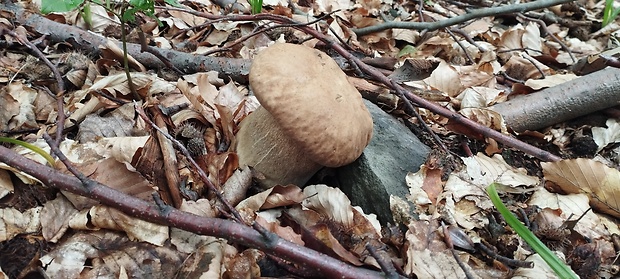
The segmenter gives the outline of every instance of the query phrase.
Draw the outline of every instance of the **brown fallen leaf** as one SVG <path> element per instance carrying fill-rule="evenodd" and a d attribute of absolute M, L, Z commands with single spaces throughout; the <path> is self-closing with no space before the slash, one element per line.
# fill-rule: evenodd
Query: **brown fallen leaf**
<path fill-rule="evenodd" d="M 11 239 L 19 234 L 35 233 L 41 230 L 40 217 L 41 207 L 35 207 L 23 212 L 21 212 L 14 208 L 6 208 L 0 209 L 0 230 L 0 242 Z"/>
<path fill-rule="evenodd" d="M 150 243 L 158 246 L 162 246 L 169 236 L 169 228 L 166 226 L 159 225 L 131 217 L 115 209 L 105 206 L 93 206 L 88 212 L 91 225 L 100 228 L 124 231 L 131 240 L 137 240 Z"/>
<path fill-rule="evenodd" d="M 169 246 L 161 247 L 142 242 L 133 242 L 122 234 L 103 230 L 94 232 L 79 232 L 40 259 L 41 263 L 46 269 L 46 274 L 53 278 L 94 278 L 98 277 L 115 278 L 124 278 L 118 274 L 124 272 L 140 278 L 173 278 L 175 274 L 183 263 L 187 256 L 176 251 Z"/>
<path fill-rule="evenodd" d="M 544 175 L 546 180 L 554 183 L 562 190 L 567 193 L 585 193 L 589 195 L 590 199 L 590 204 L 595 210 L 620 218 L 620 190 L 618 186 L 620 183 L 620 173 L 617 169 L 610 168 L 599 162 L 589 159 L 580 158 L 578 159 L 564 160 L 556 162 L 545 162 L 541 163 Z"/>

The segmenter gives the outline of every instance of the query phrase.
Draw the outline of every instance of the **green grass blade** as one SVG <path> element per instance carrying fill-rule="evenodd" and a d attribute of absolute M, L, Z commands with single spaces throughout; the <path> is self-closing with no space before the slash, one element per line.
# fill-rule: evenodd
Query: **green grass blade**
<path fill-rule="evenodd" d="M 613 8 L 613 6 L 614 0 L 606 0 L 606 2 L 603 13 L 603 18 L 602 27 L 604 27 L 616 19 L 616 18 L 620 13 L 620 7 L 616 9 Z"/>
<path fill-rule="evenodd" d="M 496 183 L 492 183 L 486 188 L 487 193 L 490 197 L 492 202 L 497 209 L 509 225 L 516 231 L 518 235 L 526 241 L 543 259 L 560 278 L 565 279 L 578 279 L 579 277 L 563 262 L 527 228 L 508 210 L 499 197 L 496 188 Z"/>
<path fill-rule="evenodd" d="M 36 146 L 26 142 L 10 138 L 4 137 L 0 137 L 0 142 L 5 142 L 19 145 L 32 151 L 40 155 L 46 159 L 49 164 L 53 167 L 55 165 L 55 161 L 50 154 L 49 154 L 42 149 Z"/>

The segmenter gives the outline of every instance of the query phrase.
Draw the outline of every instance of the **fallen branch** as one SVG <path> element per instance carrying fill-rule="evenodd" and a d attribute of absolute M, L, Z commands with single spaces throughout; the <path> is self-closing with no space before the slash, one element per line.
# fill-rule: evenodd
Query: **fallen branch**
<path fill-rule="evenodd" d="M 68 42 L 72 44 L 75 49 L 79 49 L 94 56 L 101 55 L 101 48 L 105 47 L 109 41 L 106 37 L 71 26 L 52 21 L 40 15 L 28 11 L 23 8 L 11 3 L 0 5 L 0 11 L 4 10 L 14 14 L 13 20 L 23 25 L 31 28 L 44 35 L 53 42 Z M 232 78 L 241 83 L 246 83 L 250 64 L 248 60 L 242 59 L 211 57 L 191 54 L 173 50 L 159 49 L 160 54 L 168 59 L 172 65 L 186 73 L 191 73 L 207 71 L 215 71 Z M 150 53 L 141 51 L 142 48 L 140 44 L 127 43 L 127 53 L 148 68 L 162 68 L 166 66 L 158 57 Z M 120 47 L 122 47 L 122 42 L 115 42 Z"/>
<path fill-rule="evenodd" d="M 271 255 L 291 261 L 310 269 L 321 270 L 321 274 L 330 278 L 385 278 L 382 273 L 349 265 L 326 255 L 283 239 L 274 234 L 268 238 L 265 237 L 250 227 L 228 220 L 204 217 L 181 211 L 169 206 L 163 208 L 144 200 L 127 195 L 94 181 L 87 187 L 81 183 L 78 178 L 61 173 L 57 170 L 40 164 L 28 159 L 5 147 L 0 146 L 0 161 L 20 170 L 40 180 L 43 184 L 96 200 L 103 204 L 119 210 L 128 215 L 157 224 L 178 228 L 201 235 L 206 235 L 223 238 L 241 245 L 258 249 Z"/>
<path fill-rule="evenodd" d="M 432 31 L 465 22 L 472 19 L 506 14 L 521 13 L 553 6 L 574 1 L 575 0 L 540 0 L 526 3 L 505 5 L 496 7 L 471 10 L 462 15 L 444 20 L 433 22 L 403 22 L 391 21 L 380 24 L 351 30 L 359 36 L 361 36 L 389 29 L 411 29 Z"/>
<path fill-rule="evenodd" d="M 527 130 L 535 130 L 546 127 L 580 116 L 620 104 L 620 69 L 614 68 L 608 68 L 573 80 L 530 94 L 499 103 L 488 108 L 502 114 L 507 126 L 515 131 L 520 132 Z"/>

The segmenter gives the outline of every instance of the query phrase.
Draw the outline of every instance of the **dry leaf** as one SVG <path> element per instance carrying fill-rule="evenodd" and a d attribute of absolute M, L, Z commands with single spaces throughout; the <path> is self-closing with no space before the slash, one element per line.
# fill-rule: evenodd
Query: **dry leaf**
<path fill-rule="evenodd" d="M 57 243 L 65 233 L 69 227 L 69 222 L 78 212 L 72 204 L 62 195 L 58 195 L 56 199 L 46 202 L 41 211 L 41 217 L 42 235 L 48 242 Z"/>
<path fill-rule="evenodd" d="M 409 229 L 406 234 L 406 241 L 409 245 L 407 251 L 407 261 L 404 270 L 407 274 L 414 274 L 419 278 L 465 278 L 464 272 L 458 265 L 438 232 L 439 226 L 436 220 L 430 222 L 426 221 L 415 221 L 409 224 Z"/>
<path fill-rule="evenodd" d="M 506 100 L 506 96 L 502 90 L 484 87 L 472 87 L 464 90 L 457 98 L 461 100 L 461 108 L 485 108 L 495 103 L 501 102 Z"/>
<path fill-rule="evenodd" d="M 527 171 L 522 168 L 516 169 L 506 163 L 502 157 L 496 154 L 492 157 L 488 157 L 479 152 L 476 156 L 470 157 L 465 157 L 461 158 L 467 167 L 467 173 L 471 178 L 471 183 L 485 187 L 494 182 L 505 185 L 514 187 L 519 186 L 533 186 L 539 184 L 539 179 L 536 177 L 527 175 Z"/>
<path fill-rule="evenodd" d="M 558 278 L 556 274 L 547 263 L 543 260 L 539 254 L 535 253 L 524 260 L 526 261 L 530 261 L 534 263 L 534 268 L 518 268 L 515 272 L 513 279 L 523 279 L 538 278 L 542 279 L 544 278 L 553 279 Z M 565 257 L 562 254 L 561 257 Z"/>
<path fill-rule="evenodd" d="M 258 261 L 262 259 L 265 255 L 262 251 L 255 249 L 247 249 L 241 253 L 234 256 L 231 260 L 227 262 L 226 266 L 227 266 L 224 276 L 228 276 L 230 278 L 257 278 L 261 277 L 261 269 L 258 264 Z"/>
<path fill-rule="evenodd" d="M 168 247 L 158 247 L 147 243 L 130 241 L 121 234 L 105 231 L 77 233 L 40 259 L 42 265 L 45 269 L 46 274 L 51 278 L 116 278 L 124 270 L 134 278 L 147 278 L 158 279 L 173 278 L 186 257 L 186 256 Z"/>
<path fill-rule="evenodd" d="M 305 246 L 302 236 L 297 233 L 289 226 L 282 226 L 279 221 L 275 219 L 281 215 L 281 210 L 270 210 L 258 212 L 255 220 L 262 226 L 270 231 L 275 233 L 282 238 L 286 240 L 297 244 L 303 246 Z"/>
<path fill-rule="evenodd" d="M 545 88 L 552 87 L 577 78 L 579 77 L 574 74 L 570 73 L 571 74 L 559 74 L 547 76 L 543 79 L 528 79 L 525 83 L 525 85 L 535 90 L 539 90 Z"/>
<path fill-rule="evenodd" d="M 592 136 L 595 142 L 598 146 L 597 153 L 599 152 L 608 145 L 612 143 L 620 142 L 620 122 L 615 119 L 611 118 L 606 121 L 607 128 L 597 127 L 592 127 L 591 132 L 592 130 Z"/>
<path fill-rule="evenodd" d="M 557 209 L 561 210 L 561 218 L 566 221 L 572 214 L 572 221 L 581 216 L 586 211 L 590 208 L 589 203 L 589 197 L 585 194 L 577 194 L 563 195 L 552 193 L 543 188 L 539 188 L 528 201 L 528 205 L 543 208 Z M 617 225 L 610 221 L 604 216 L 600 216 L 590 211 L 576 223 L 575 229 L 580 234 L 594 240 L 611 236 L 610 232 L 620 232 Z"/>
<path fill-rule="evenodd" d="M 541 163 L 544 175 L 546 180 L 554 183 L 566 193 L 587 193 L 590 197 L 590 205 L 596 210 L 620 218 L 620 187 L 620 171 L 610 168 L 599 162 L 588 159 L 579 158 L 579 159 L 564 160 L 556 162 L 545 162 Z"/>
<path fill-rule="evenodd" d="M 320 215 L 328 217 L 335 222 L 340 223 L 347 227 L 355 225 L 353 221 L 353 213 L 350 201 L 348 198 L 340 189 L 329 187 L 325 185 L 311 185 L 306 187 L 303 191 L 307 198 L 303 200 L 302 205 L 319 213 Z"/>
<path fill-rule="evenodd" d="M 124 61 L 124 55 L 123 50 L 119 47 L 117 42 L 111 39 L 107 39 L 105 45 L 100 46 L 102 58 L 112 59 L 120 62 Z M 131 55 L 127 55 L 128 62 L 128 66 L 141 72 L 146 72 L 146 68 L 138 61 Z M 133 81 L 133 75 L 137 73 L 131 73 Z M 120 75 L 125 75 L 125 73 L 120 73 Z"/>
<path fill-rule="evenodd" d="M 79 124 L 79 130 L 76 139 L 81 143 L 97 141 L 98 139 L 108 137 L 129 137 L 134 135 L 135 118 L 135 111 L 132 103 L 127 103 L 102 116 L 98 114 L 90 114 L 86 116 L 82 123 Z"/>
<path fill-rule="evenodd" d="M 19 234 L 35 233 L 41 229 L 41 213 L 42 207 L 36 207 L 27 210 L 23 213 L 14 208 L 4 208 L 0 209 L 0 242 L 8 240 Z"/>
<path fill-rule="evenodd" d="M 90 24 L 86 23 L 81 13 L 77 13 L 75 16 L 76 20 L 75 25 L 85 29 L 93 32 L 102 33 L 107 27 L 111 25 L 116 26 L 120 25 L 120 21 L 118 17 L 112 13 L 108 13 L 104 6 L 93 3 L 85 3 L 90 6 L 90 14 L 89 18 L 90 20 Z"/>
<path fill-rule="evenodd" d="M 444 61 L 441 61 L 437 67 L 432 73 L 430 77 L 424 80 L 424 81 L 434 89 L 437 89 L 447 94 L 452 97 L 456 96 L 462 92 L 465 87 L 463 85 L 460 78 L 459 72 L 455 68 Z"/>
<path fill-rule="evenodd" d="M 89 212 L 92 225 L 93 225 L 99 228 L 104 228 L 126 232 L 127 236 L 132 240 L 137 240 L 147 242 L 158 246 L 162 246 L 169 236 L 169 230 L 167 226 L 158 225 L 129 216 L 115 209 L 110 208 L 106 206 L 93 206 Z"/>
<path fill-rule="evenodd" d="M 178 278 L 222 278 L 223 273 L 226 271 L 227 262 L 229 261 L 238 254 L 237 250 L 232 246 L 226 243 L 226 241 L 221 239 L 214 239 L 214 240 L 206 243 L 198 247 L 188 258 L 184 259 L 183 263 L 180 269 L 174 268 L 179 271 L 174 275 Z M 240 277 L 245 279 L 248 275 Z M 247 269 L 247 273 L 251 272 Z"/>
<path fill-rule="evenodd" d="M 0 199 L 13 192 L 14 188 L 10 175 L 6 170 L 0 169 Z"/>
<path fill-rule="evenodd" d="M 242 169 L 235 170 L 233 174 L 226 181 L 222 187 L 223 195 L 224 199 L 228 201 L 232 206 L 235 206 L 246 197 L 246 193 L 249 188 L 252 184 L 252 173 L 248 166 L 247 166 Z"/>
<path fill-rule="evenodd" d="M 509 133 L 508 132 L 507 127 L 503 117 L 499 113 L 489 109 L 473 108 L 463 108 L 459 112 L 464 116 L 482 125 L 501 132 L 505 134 Z"/>
<path fill-rule="evenodd" d="M 236 207 L 238 210 L 243 208 L 252 210 L 253 211 L 257 211 L 260 209 L 268 209 L 278 207 L 282 207 L 300 203 L 305 197 L 301 190 L 298 186 L 292 185 L 284 186 L 278 185 L 274 187 L 266 190 L 253 196 L 249 197 L 241 202 Z"/>
<path fill-rule="evenodd" d="M 2 109 L 0 109 L 0 130 L 18 130 L 38 127 L 38 126 L 35 120 L 35 112 L 33 104 L 37 95 L 37 91 L 17 81 L 5 86 L 0 87 L 0 104 L 2 104 Z"/>
<path fill-rule="evenodd" d="M 428 193 L 424 191 L 423 187 L 426 176 L 426 172 L 427 168 L 425 165 L 422 165 L 419 171 L 415 173 L 408 173 L 405 179 L 406 183 L 409 188 L 410 196 L 407 198 L 414 204 L 420 206 L 433 204 L 433 200 L 430 199 Z"/>

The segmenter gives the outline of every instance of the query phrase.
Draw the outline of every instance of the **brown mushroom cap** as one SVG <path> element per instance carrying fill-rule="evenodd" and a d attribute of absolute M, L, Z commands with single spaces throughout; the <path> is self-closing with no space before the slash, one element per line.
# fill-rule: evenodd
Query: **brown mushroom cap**
<path fill-rule="evenodd" d="M 302 149 L 306 152 L 308 157 L 319 164 L 330 167 L 336 167 L 348 164 L 358 158 L 371 139 L 373 127 L 372 119 L 362 100 L 360 93 L 348 81 L 345 74 L 327 54 L 305 46 L 281 43 L 269 47 L 258 54 L 253 60 L 249 76 L 250 86 L 260 103 L 271 115 L 285 134 Z"/>

